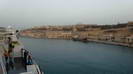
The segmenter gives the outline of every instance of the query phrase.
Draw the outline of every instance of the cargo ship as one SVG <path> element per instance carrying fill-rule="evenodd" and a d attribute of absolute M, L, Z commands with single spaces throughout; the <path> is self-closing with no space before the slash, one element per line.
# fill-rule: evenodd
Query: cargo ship
<path fill-rule="evenodd" d="M 36 63 L 36 60 L 34 60 L 32 55 L 31 52 L 29 52 L 26 48 L 25 50 L 23 43 L 19 40 L 19 36 L 18 34 L 19 34 L 18 30 L 13 29 L 15 28 L 9 27 L 0 27 L 0 74 L 43 74 L 45 73 L 41 70 L 40 66 Z"/>

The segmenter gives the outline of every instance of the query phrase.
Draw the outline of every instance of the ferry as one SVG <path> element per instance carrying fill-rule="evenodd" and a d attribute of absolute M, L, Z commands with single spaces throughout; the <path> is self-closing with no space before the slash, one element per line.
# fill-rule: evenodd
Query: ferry
<path fill-rule="evenodd" d="M 24 46 L 20 40 L 19 41 L 18 31 L 17 31 L 11 27 L 6 27 L 8 28 L 2 27 L 0 27 L 0 74 L 44 74 L 44 73 L 40 68 L 39 66 L 35 61 L 32 56 L 31 52 L 30 52 L 24 48 Z"/>

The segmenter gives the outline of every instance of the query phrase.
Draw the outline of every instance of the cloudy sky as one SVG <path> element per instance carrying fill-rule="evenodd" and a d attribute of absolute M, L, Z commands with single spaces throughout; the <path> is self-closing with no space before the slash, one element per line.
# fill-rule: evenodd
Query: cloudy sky
<path fill-rule="evenodd" d="M 23 26 L 28 26 L 47 25 L 53 25 L 51 24 L 58 25 L 65 25 L 81 23 L 98 24 L 114 24 L 120 22 L 124 22 L 133 21 L 133 0 L 0 0 L 0 26 L 6 26 L 12 24 L 12 25 Z"/>

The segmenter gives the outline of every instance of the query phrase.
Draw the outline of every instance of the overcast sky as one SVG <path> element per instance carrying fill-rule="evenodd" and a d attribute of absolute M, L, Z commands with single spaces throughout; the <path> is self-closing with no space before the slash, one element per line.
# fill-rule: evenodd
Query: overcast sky
<path fill-rule="evenodd" d="M 81 23 L 96 24 L 114 24 L 120 22 L 124 22 L 133 21 L 133 0 L 0 0 L 0 26 L 6 25 L 5 26 L 12 24 L 22 26 L 26 26 L 49 25 L 53 24 L 60 25 L 65 25 Z"/>

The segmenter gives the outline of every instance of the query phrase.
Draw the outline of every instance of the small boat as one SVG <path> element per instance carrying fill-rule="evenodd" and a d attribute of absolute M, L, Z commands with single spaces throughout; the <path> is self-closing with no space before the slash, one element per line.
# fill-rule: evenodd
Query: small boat
<path fill-rule="evenodd" d="M 30 52 L 24 48 L 24 46 L 19 39 L 17 35 L 16 30 L 10 27 L 11 28 L 8 28 L 0 27 L 0 74 L 44 74 L 42 70 L 41 70 L 39 66 L 35 61 L 32 56 L 31 52 Z"/>
<path fill-rule="evenodd" d="M 83 38 L 82 40 L 81 38 L 81 41 L 86 43 L 87 42 L 88 42 L 87 38 Z"/>
<path fill-rule="evenodd" d="M 72 38 L 73 41 L 80 41 L 80 39 L 78 38 Z"/>
<path fill-rule="evenodd" d="M 79 41 L 84 42 L 88 42 L 87 38 L 72 38 L 73 41 Z"/>

